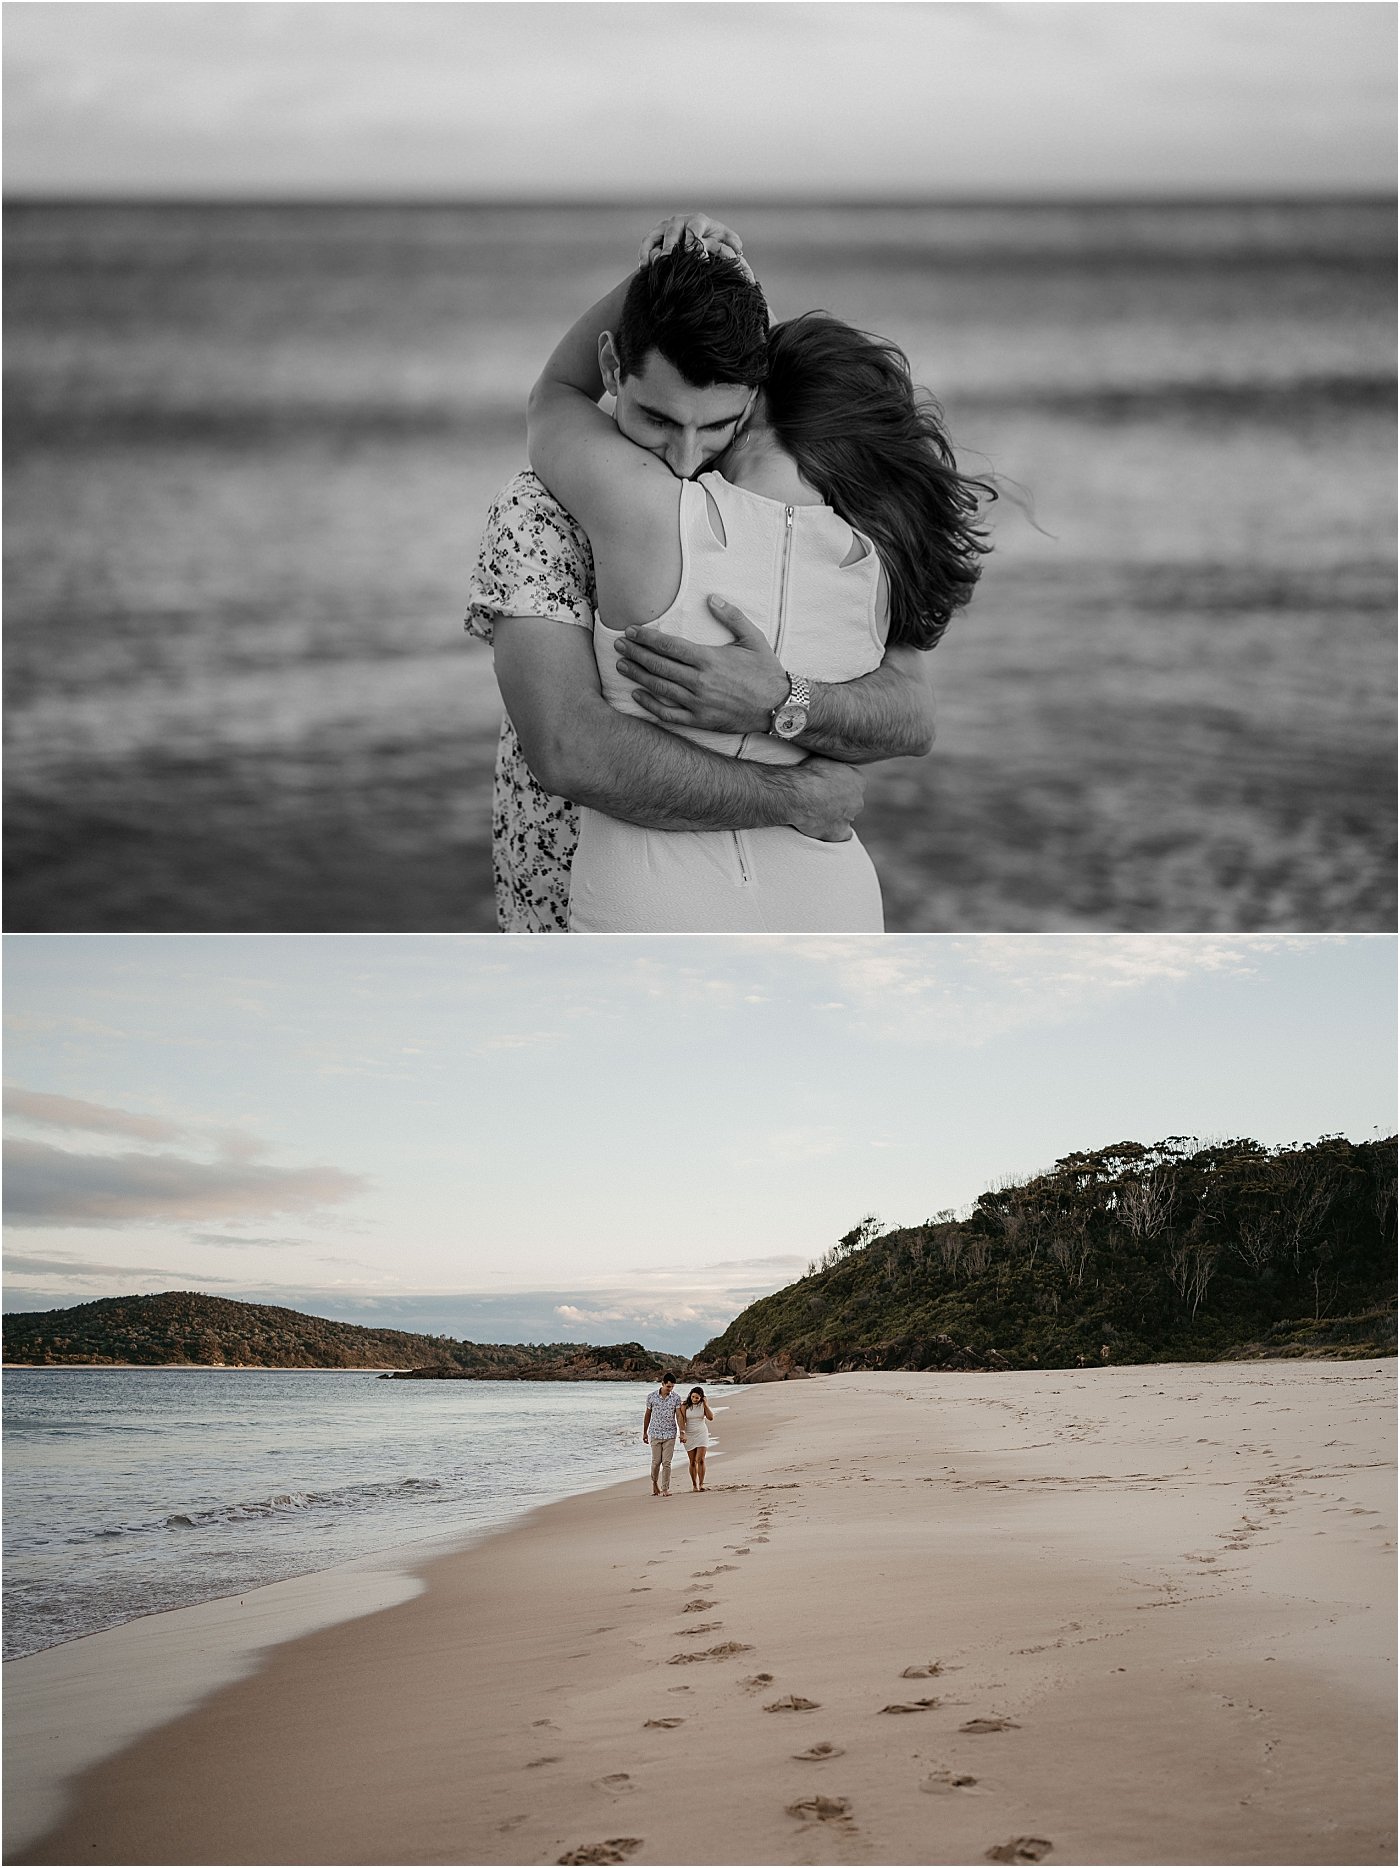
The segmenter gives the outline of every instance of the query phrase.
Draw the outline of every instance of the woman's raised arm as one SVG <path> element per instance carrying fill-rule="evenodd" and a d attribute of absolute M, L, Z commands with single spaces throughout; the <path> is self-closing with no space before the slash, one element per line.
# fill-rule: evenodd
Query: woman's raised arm
<path fill-rule="evenodd" d="M 593 535 L 596 527 L 605 528 L 625 509 L 634 478 L 650 465 L 651 457 L 628 441 L 598 404 L 605 390 L 600 360 L 601 339 L 616 327 L 633 274 L 579 317 L 554 349 L 530 393 L 527 410 L 529 464 L 555 498 Z"/>
<path fill-rule="evenodd" d="M 737 232 L 706 214 L 673 215 L 657 224 L 642 241 L 637 269 L 579 317 L 552 351 L 531 391 L 527 407 L 528 450 L 531 467 L 554 496 L 576 517 L 597 545 L 596 532 L 606 534 L 636 515 L 636 502 L 656 473 L 655 457 L 623 436 L 610 416 L 597 405 L 607 389 L 603 371 L 604 340 L 619 328 L 629 287 L 639 271 L 686 240 L 696 241 L 711 253 L 724 253 L 752 279 Z"/>

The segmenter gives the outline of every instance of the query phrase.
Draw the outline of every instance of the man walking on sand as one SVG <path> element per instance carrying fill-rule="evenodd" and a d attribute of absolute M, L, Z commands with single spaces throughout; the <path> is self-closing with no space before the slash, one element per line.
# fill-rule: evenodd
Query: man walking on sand
<path fill-rule="evenodd" d="M 676 1415 L 681 1399 L 674 1391 L 674 1377 L 664 1373 L 657 1388 L 647 1398 L 643 1429 L 643 1441 L 650 1443 L 652 1495 L 670 1496 L 670 1475 L 677 1434 Z"/>

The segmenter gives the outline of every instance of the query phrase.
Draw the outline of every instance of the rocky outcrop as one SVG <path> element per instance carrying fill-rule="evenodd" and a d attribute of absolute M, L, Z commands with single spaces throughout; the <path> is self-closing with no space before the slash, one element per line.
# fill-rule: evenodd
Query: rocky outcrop
<path fill-rule="evenodd" d="M 808 1371 L 797 1363 L 787 1351 L 780 1351 L 774 1355 L 752 1363 L 746 1363 L 742 1371 L 734 1374 L 734 1380 L 745 1385 L 806 1378 Z"/>
<path fill-rule="evenodd" d="M 897 1337 L 856 1350 L 836 1351 L 813 1358 L 813 1369 L 834 1372 L 861 1370 L 1004 1370 L 1017 1366 L 996 1350 L 975 1351 L 962 1345 L 946 1334 L 936 1333 L 923 1337 Z"/>
<path fill-rule="evenodd" d="M 855 1350 L 823 1344 L 805 1367 L 786 1349 L 751 1358 L 743 1352 L 716 1358 L 697 1358 L 689 1364 L 683 1379 L 703 1382 L 730 1381 L 743 1385 L 807 1378 L 811 1374 L 869 1370 L 915 1370 L 936 1369 L 1003 1370 L 1018 1366 L 996 1350 L 972 1351 L 945 1334 L 935 1333 L 924 1336 L 901 1336 Z"/>
<path fill-rule="evenodd" d="M 468 1379 L 575 1382 L 580 1381 L 612 1381 L 636 1383 L 669 1374 L 679 1380 L 688 1378 L 686 1357 L 647 1350 L 639 1342 L 596 1347 L 580 1346 L 576 1352 L 560 1354 L 554 1361 L 521 1360 L 518 1366 L 497 1364 L 485 1369 L 433 1365 L 395 1371 L 382 1378 L 423 1380 Z"/>

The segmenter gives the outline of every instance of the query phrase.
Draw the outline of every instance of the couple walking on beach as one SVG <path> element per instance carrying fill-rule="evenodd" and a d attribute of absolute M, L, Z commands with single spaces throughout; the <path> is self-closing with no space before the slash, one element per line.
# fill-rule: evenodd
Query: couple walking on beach
<path fill-rule="evenodd" d="M 678 1437 L 687 1450 L 692 1490 L 705 1491 L 705 1467 L 712 1413 L 702 1387 L 694 1386 L 683 1400 L 676 1390 L 673 1376 L 663 1375 L 658 1386 L 647 1398 L 643 1427 L 643 1440 L 650 1445 L 652 1495 L 669 1496 L 672 1459 Z"/>

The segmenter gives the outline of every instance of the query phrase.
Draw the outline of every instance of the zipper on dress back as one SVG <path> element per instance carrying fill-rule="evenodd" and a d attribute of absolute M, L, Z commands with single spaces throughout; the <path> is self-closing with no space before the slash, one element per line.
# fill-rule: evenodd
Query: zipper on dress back
<path fill-rule="evenodd" d="M 791 504 L 784 507 L 784 539 L 780 578 L 777 623 L 773 645 L 774 653 L 778 654 L 784 635 L 787 616 L 790 559 L 793 545 L 795 510 Z M 735 830 L 732 834 L 740 871 L 741 885 L 749 885 L 751 878 L 741 833 Z M 748 736 L 746 735 L 735 756 L 742 756 Z"/>
<path fill-rule="evenodd" d="M 787 612 L 790 562 L 793 544 L 795 509 L 789 505 L 784 507 L 785 528 L 777 626 L 773 645 L 775 655 L 780 652 L 785 631 Z"/>

